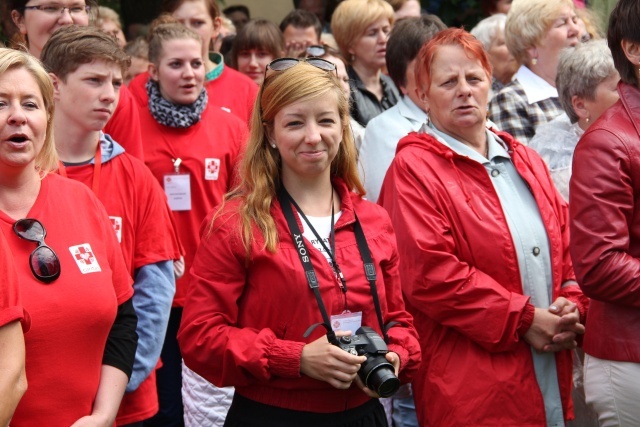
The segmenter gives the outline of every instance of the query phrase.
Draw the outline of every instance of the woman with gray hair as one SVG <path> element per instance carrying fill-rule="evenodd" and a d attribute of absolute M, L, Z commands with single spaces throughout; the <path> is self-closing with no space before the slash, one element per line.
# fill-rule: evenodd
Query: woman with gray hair
<path fill-rule="evenodd" d="M 505 31 L 506 43 L 509 50 L 521 65 L 516 73 L 514 81 L 501 90 L 490 102 L 490 118 L 500 130 L 510 133 L 521 143 L 527 144 L 534 135 L 538 126 L 551 120 L 562 113 L 562 109 L 556 88 L 556 79 L 559 54 L 564 48 L 577 45 L 580 30 L 573 0 L 514 0 L 506 20 Z"/>
<path fill-rule="evenodd" d="M 493 71 L 490 99 L 506 85 L 512 80 L 519 67 L 518 63 L 512 54 L 508 50 L 505 40 L 505 27 L 507 15 L 502 13 L 498 13 L 482 20 L 471 30 L 471 34 L 477 38 L 483 45 L 488 54 Z"/>
<path fill-rule="evenodd" d="M 619 98 L 616 88 L 620 77 L 614 65 L 611 53 L 605 41 L 592 41 L 564 51 L 560 56 L 556 83 L 560 101 L 565 112 L 551 121 L 540 126 L 530 144 L 543 158 L 549 167 L 554 183 L 565 199 L 569 201 L 569 185 L 573 152 L 580 137 L 597 118 Z"/>

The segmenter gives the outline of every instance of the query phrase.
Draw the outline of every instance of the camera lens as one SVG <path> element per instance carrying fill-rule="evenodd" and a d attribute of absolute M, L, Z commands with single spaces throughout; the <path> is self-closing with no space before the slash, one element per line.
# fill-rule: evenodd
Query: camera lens
<path fill-rule="evenodd" d="M 400 388 L 400 382 L 395 375 L 395 370 L 392 364 L 386 360 L 384 356 L 378 355 L 367 357 L 367 360 L 362 364 L 358 374 L 365 385 L 370 389 L 374 391 L 381 397 L 390 397 Z"/>

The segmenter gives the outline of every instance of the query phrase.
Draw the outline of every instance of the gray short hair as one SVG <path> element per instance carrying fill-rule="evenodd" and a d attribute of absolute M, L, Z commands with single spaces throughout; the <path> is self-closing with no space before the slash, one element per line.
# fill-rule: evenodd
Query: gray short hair
<path fill-rule="evenodd" d="M 498 13 L 500 14 L 495 14 L 480 21 L 470 32 L 474 36 L 483 44 L 485 50 L 489 50 L 494 39 L 500 31 L 504 32 L 507 16 L 506 14 Z"/>
<path fill-rule="evenodd" d="M 571 122 L 575 123 L 579 119 L 573 108 L 572 101 L 572 96 L 579 96 L 591 100 L 595 99 L 595 92 L 598 85 L 616 72 L 610 49 L 604 40 L 596 40 L 580 44 L 575 47 L 566 49 L 560 54 L 556 84 L 560 101 Z"/>

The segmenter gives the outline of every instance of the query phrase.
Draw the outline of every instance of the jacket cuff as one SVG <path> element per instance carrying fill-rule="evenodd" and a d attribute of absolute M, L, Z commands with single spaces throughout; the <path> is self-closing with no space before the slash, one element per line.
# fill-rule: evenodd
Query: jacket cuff
<path fill-rule="evenodd" d="M 518 336 L 524 336 L 527 332 L 531 326 L 533 322 L 535 313 L 535 307 L 531 303 L 527 303 L 524 308 L 524 310 L 517 329 Z"/>
<path fill-rule="evenodd" d="M 268 356 L 269 370 L 271 375 L 287 378 L 298 378 L 301 376 L 300 369 L 302 350 L 305 344 L 303 342 L 299 342 L 276 339 L 270 347 Z"/>

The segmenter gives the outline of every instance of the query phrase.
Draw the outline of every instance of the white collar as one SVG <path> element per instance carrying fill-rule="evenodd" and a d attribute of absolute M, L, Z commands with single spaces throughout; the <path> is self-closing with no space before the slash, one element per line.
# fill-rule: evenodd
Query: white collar
<path fill-rule="evenodd" d="M 524 65 L 522 65 L 515 75 L 515 79 L 520 83 L 526 95 L 529 104 L 533 104 L 546 99 L 558 97 L 557 89 L 552 86 L 542 78 L 532 72 L 529 68 Z"/>
<path fill-rule="evenodd" d="M 427 117 L 427 113 L 417 105 L 405 94 L 397 103 L 399 113 L 406 118 L 416 123 L 421 124 L 425 122 Z"/>

